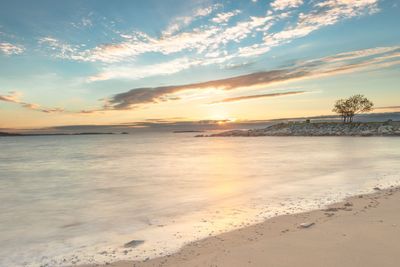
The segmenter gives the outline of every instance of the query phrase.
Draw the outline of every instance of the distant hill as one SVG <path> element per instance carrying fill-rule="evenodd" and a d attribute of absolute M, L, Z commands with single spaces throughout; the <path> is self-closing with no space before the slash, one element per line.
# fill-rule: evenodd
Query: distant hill
<path fill-rule="evenodd" d="M 0 132 L 0 137 L 3 136 L 62 136 L 81 135 L 106 135 L 115 134 L 113 133 L 95 133 L 97 132 L 89 133 L 70 133 L 72 134 L 66 133 L 31 133 L 26 134 L 20 133 L 14 133 Z M 127 134 L 125 133 L 120 133 L 123 134 Z"/>
<path fill-rule="evenodd" d="M 20 134 L 14 133 L 0 132 L 0 136 L 20 136 Z"/>

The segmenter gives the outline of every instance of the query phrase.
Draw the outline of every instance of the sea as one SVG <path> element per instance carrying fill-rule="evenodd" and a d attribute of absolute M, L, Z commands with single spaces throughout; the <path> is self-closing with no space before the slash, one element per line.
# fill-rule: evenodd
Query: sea
<path fill-rule="evenodd" d="M 386 188 L 400 185 L 400 138 L 392 137 L 240 137 L 194 138 L 195 133 L 177 133 L 156 132 L 150 133 L 115 135 L 31 136 L 0 137 L 0 266 L 65 266 L 89 264 L 103 264 L 124 260 L 143 260 L 171 254 L 188 243 L 221 233 L 261 222 L 275 216 L 297 213 L 320 208 L 349 196 L 373 192 L 375 187 Z"/>

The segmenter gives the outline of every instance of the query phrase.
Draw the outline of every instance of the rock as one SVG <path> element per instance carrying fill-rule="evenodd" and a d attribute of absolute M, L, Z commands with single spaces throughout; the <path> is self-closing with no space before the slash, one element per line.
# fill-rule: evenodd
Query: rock
<path fill-rule="evenodd" d="M 377 191 L 381 191 L 382 190 L 378 187 L 374 187 L 373 190 Z"/>
<path fill-rule="evenodd" d="M 354 205 L 353 204 L 349 202 L 347 202 L 343 205 L 346 207 L 350 207 Z"/>
<path fill-rule="evenodd" d="M 393 127 L 389 125 L 382 125 L 384 126 L 380 126 L 378 129 L 378 133 L 383 134 L 387 134 L 393 132 Z"/>
<path fill-rule="evenodd" d="M 307 123 L 301 122 L 291 122 L 289 123 L 280 123 L 269 126 L 263 129 L 243 130 L 233 130 L 210 135 L 211 137 L 226 136 L 383 136 L 381 135 L 390 136 L 395 136 L 400 135 L 400 122 L 393 122 L 389 125 L 385 125 L 385 122 L 375 123 L 362 122 L 356 123 L 346 123 L 348 124 L 333 122 Z"/>
<path fill-rule="evenodd" d="M 316 223 L 312 222 L 304 222 L 306 223 L 301 223 L 300 226 L 300 228 L 308 228 L 314 225 Z"/>
<path fill-rule="evenodd" d="M 124 245 L 125 248 L 130 248 L 135 247 L 144 243 L 144 240 L 133 240 L 125 244 Z"/>
<path fill-rule="evenodd" d="M 330 207 L 332 208 L 328 208 L 323 211 L 330 212 L 335 212 L 339 210 L 338 208 Z"/>

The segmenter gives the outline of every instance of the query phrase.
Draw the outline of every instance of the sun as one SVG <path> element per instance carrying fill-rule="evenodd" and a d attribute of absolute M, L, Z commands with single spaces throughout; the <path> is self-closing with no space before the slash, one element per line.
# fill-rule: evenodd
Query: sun
<path fill-rule="evenodd" d="M 224 125 L 224 124 L 236 122 L 238 120 L 235 118 L 223 118 L 225 119 L 221 119 L 216 122 L 220 125 Z"/>

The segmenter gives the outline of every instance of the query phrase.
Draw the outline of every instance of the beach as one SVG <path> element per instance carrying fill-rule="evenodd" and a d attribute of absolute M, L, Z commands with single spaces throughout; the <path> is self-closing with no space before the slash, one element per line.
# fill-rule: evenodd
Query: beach
<path fill-rule="evenodd" d="M 296 214 L 279 216 L 258 224 L 243 228 L 188 244 L 175 254 L 140 262 L 117 262 L 107 266 L 123 267 L 134 266 L 140 267 L 156 266 L 298 266 L 399 266 L 400 258 L 400 245 L 398 241 L 400 237 L 400 189 L 395 187 L 385 190 L 375 189 L 376 193 L 351 197 L 342 202 L 331 205 L 324 209 Z"/>
<path fill-rule="evenodd" d="M 40 136 L 10 137 L 0 140 L 5 152 L 0 158 L 0 200 L 1 204 L 0 251 L 0 266 L 22 266 L 26 267 L 49 266 L 79 266 L 87 264 L 111 264 L 124 261 L 142 261 L 149 259 L 146 264 L 152 263 L 154 259 L 187 250 L 185 245 L 212 237 L 227 233 L 279 218 L 283 215 L 296 214 L 321 209 L 355 195 L 374 193 L 373 187 L 385 189 L 400 185 L 399 138 L 385 137 L 359 138 L 355 137 L 273 137 L 251 138 L 193 138 L 193 133 L 172 134 L 155 133 L 151 135 Z M 270 237 L 280 233 L 286 238 L 296 233 L 297 225 L 311 220 L 301 218 L 287 227 L 263 235 Z M 241 232 L 246 230 L 241 230 L 235 246 L 244 251 L 248 240 L 263 237 Z M 211 263 L 215 261 L 202 246 L 200 251 L 184 257 L 193 261 L 198 253 Z M 218 253 L 213 247 L 227 247 L 235 256 L 238 252 L 229 248 L 234 246 L 224 242 L 211 246 L 212 253 Z M 331 217 L 322 216 L 325 220 L 352 213 L 340 210 Z M 319 221 L 307 230 L 315 231 L 322 226 Z M 308 245 L 308 239 L 298 238 Z M 285 227 L 284 223 L 278 222 L 279 227 Z M 291 230 L 284 234 L 280 231 Z"/>

